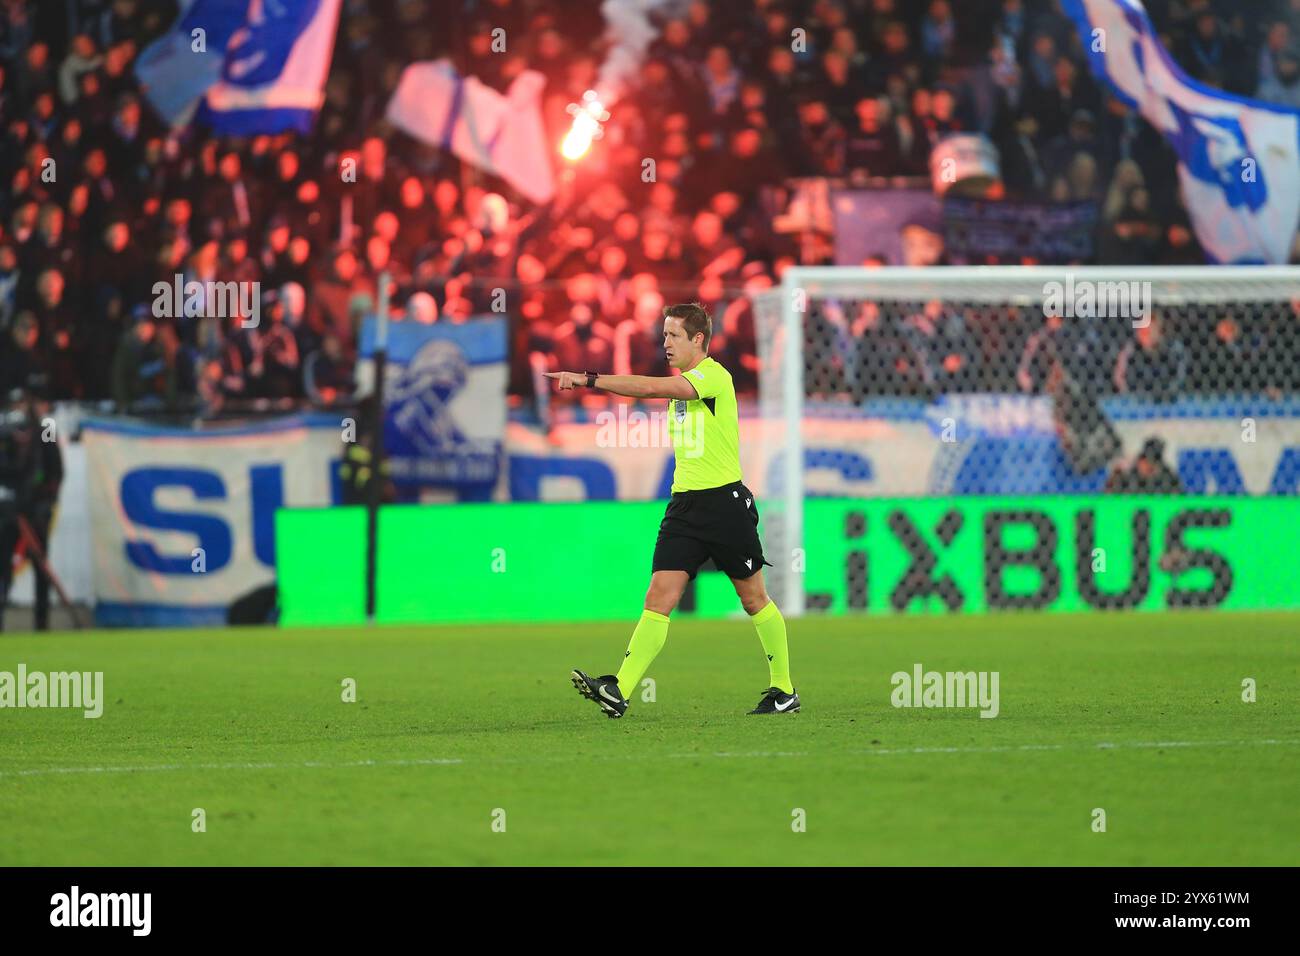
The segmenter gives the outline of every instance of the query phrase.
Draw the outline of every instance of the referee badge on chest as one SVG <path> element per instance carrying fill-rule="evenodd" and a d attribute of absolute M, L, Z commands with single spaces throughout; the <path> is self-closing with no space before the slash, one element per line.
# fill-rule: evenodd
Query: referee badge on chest
<path fill-rule="evenodd" d="M 675 421 L 679 424 L 685 421 L 687 409 L 687 401 L 680 399 L 673 399 Z"/>

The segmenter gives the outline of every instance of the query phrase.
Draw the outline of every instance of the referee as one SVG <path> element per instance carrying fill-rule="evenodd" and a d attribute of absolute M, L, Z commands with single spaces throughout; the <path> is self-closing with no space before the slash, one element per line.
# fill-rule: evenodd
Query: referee
<path fill-rule="evenodd" d="M 670 615 L 686 587 L 707 559 L 730 577 L 745 611 L 751 616 L 769 663 L 770 687 L 751 714 L 785 714 L 798 712 L 801 704 L 790 679 L 786 627 L 780 611 L 766 592 L 762 571 L 765 561 L 757 529 L 759 518 L 755 498 L 741 480 L 737 402 L 731 374 L 707 354 L 712 330 L 711 317 L 699 303 L 673 305 L 664 310 L 663 342 L 668 364 L 683 374 L 661 377 L 568 372 L 547 373 L 561 390 L 581 387 L 596 388 L 639 399 L 671 399 L 668 424 L 675 457 L 672 496 L 660 526 L 654 553 L 651 580 L 642 611 L 618 674 L 594 678 L 577 669 L 572 672 L 573 685 L 587 698 L 597 703 L 610 718 L 621 718 L 628 708 L 628 698 L 666 641 Z"/>

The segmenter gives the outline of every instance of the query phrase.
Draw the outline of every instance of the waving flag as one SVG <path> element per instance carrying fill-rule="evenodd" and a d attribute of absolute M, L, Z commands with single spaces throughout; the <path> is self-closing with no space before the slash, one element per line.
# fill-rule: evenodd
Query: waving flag
<path fill-rule="evenodd" d="M 1093 73 L 1107 82 L 1117 96 L 1159 130 L 1177 153 L 1179 178 L 1195 232 L 1203 248 L 1217 263 L 1287 263 L 1300 219 L 1300 111 L 1239 97 L 1198 84 L 1182 71 L 1161 44 L 1139 0 L 1062 0 L 1063 10 L 1076 21 Z"/>
<path fill-rule="evenodd" d="M 136 71 L 150 104 L 173 126 L 186 125 L 194 116 L 218 132 L 239 135 L 310 129 L 323 99 L 322 89 L 330 64 L 341 0 L 186 0 L 174 28 L 142 52 Z"/>
<path fill-rule="evenodd" d="M 137 76 L 147 99 L 162 118 L 173 127 L 188 125 L 206 91 L 220 79 L 227 42 L 244 23 L 248 10 L 248 0 L 182 0 L 180 14 L 172 30 L 143 50 L 136 64 Z"/>
<path fill-rule="evenodd" d="M 413 63 L 405 69 L 387 109 L 387 119 L 397 127 L 428 144 L 437 146 L 488 172 L 499 175 L 532 201 L 544 204 L 555 195 L 555 183 L 539 104 L 546 77 L 535 71 L 525 70 L 514 79 L 505 96 L 473 77 L 462 77 L 448 60 Z"/>

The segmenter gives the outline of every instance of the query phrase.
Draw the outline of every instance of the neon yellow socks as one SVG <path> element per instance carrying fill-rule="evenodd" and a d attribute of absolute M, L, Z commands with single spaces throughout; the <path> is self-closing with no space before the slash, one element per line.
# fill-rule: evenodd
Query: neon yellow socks
<path fill-rule="evenodd" d="M 631 700 L 642 678 L 666 642 L 669 620 L 666 616 L 645 608 L 634 630 L 623 662 L 616 676 L 620 691 L 625 699 Z M 769 662 L 770 686 L 778 687 L 787 694 L 794 692 L 790 676 L 786 624 L 776 604 L 770 602 L 751 618 Z"/>
<path fill-rule="evenodd" d="M 770 602 L 751 618 L 769 662 L 770 686 L 777 687 L 788 694 L 793 693 L 793 685 L 790 679 L 786 624 L 775 602 Z"/>
<path fill-rule="evenodd" d="M 645 608 L 634 630 L 623 662 L 617 674 L 619 689 L 625 699 L 630 700 L 643 676 L 666 642 L 669 620 L 666 616 Z M 782 643 L 784 646 L 784 628 L 782 624 Z"/>

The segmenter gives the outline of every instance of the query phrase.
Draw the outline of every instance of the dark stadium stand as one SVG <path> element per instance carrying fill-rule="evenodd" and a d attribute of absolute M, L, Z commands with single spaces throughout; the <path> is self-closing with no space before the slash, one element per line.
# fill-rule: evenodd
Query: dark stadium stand
<path fill-rule="evenodd" d="M 769 286 L 788 265 L 830 262 L 829 244 L 774 229 L 791 177 L 926 177 L 931 146 L 951 132 L 982 131 L 1002 154 L 1001 194 L 1022 199 L 1093 200 L 1100 204 L 1092 263 L 1165 264 L 1203 261 L 1177 194 L 1173 155 L 1149 127 L 1100 90 L 1084 67 L 1075 31 L 1054 3 L 1013 0 L 690 3 L 652 45 L 637 93 L 625 99 L 608 125 L 605 152 L 576 167 L 554 202 L 538 210 L 497 181 L 392 129 L 381 117 L 402 65 L 449 54 L 462 71 L 502 87 L 526 65 L 548 76 L 544 116 L 556 141 L 569 119 L 563 108 L 591 84 L 601 55 L 598 3 L 464 4 L 446 32 L 408 28 L 459 4 L 418 0 L 356 0 L 345 3 L 323 109 L 313 135 L 217 139 L 195 125 L 169 135 L 136 87 L 134 58 L 175 16 L 169 0 L 95 0 L 34 4 L 6 0 L 0 15 L 0 382 L 29 385 L 50 399 L 113 403 L 120 408 L 214 415 L 236 409 L 348 401 L 359 318 L 372 308 L 378 274 L 389 269 L 398 282 L 395 306 L 406 320 L 464 322 L 489 309 L 493 289 L 509 290 L 512 402 L 529 409 L 539 369 L 566 367 L 645 372 L 661 368 L 655 325 L 661 300 L 699 299 L 719 318 L 715 349 L 736 372 L 742 393 L 755 387 L 751 294 Z M 1186 70 L 1204 82 L 1295 104 L 1300 3 L 1289 0 L 1247 19 L 1234 5 L 1189 1 L 1146 5 Z M 942 343 L 904 315 L 869 333 L 896 342 L 903 368 L 860 384 L 866 392 L 1012 388 L 1036 329 L 1025 319 L 1007 329 L 966 314 Z M 1257 315 L 1231 329 L 1205 315 L 1173 332 L 1206 363 L 1220 352 L 1294 376 L 1295 322 Z M 152 286 L 176 274 L 189 280 L 256 282 L 264 321 L 248 330 L 237 320 L 156 318 Z M 481 40 L 490 20 L 514 28 L 508 54 L 496 54 Z M 1215 388 L 1213 377 L 1192 360 L 1179 380 L 1189 389 Z M 646 185 L 637 176 L 640 156 L 658 157 L 657 181 Z M 788 37 L 793 23 L 807 24 L 806 50 L 792 53 Z M 338 171 L 345 159 L 357 160 L 358 181 L 341 190 Z M 959 376 L 934 374 L 948 355 L 966 356 Z"/>

